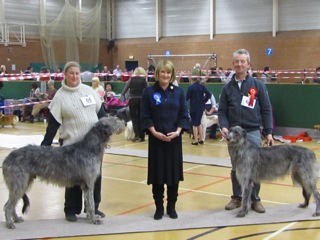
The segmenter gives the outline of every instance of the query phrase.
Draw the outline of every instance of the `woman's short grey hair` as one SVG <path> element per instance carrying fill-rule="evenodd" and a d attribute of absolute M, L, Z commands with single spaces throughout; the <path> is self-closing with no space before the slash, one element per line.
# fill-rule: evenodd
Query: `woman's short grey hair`
<path fill-rule="evenodd" d="M 55 81 L 51 79 L 51 81 L 50 79 L 47 83 L 47 85 L 54 85 Z"/>

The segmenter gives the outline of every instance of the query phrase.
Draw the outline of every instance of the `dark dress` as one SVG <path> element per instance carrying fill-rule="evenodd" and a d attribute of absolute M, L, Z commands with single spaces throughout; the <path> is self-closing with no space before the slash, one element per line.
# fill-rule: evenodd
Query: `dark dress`
<path fill-rule="evenodd" d="M 190 114 L 193 127 L 194 126 L 198 126 L 200 125 L 202 116 L 205 109 L 205 104 L 211 97 L 211 92 L 207 89 L 205 85 L 198 83 L 200 82 L 195 82 L 189 86 L 186 95 L 186 100 L 189 101 L 190 99 Z"/>
<path fill-rule="evenodd" d="M 189 130 L 189 122 L 188 111 L 184 93 L 181 88 L 170 84 L 166 90 L 163 90 L 160 86 L 158 81 L 152 86 L 146 88 L 143 94 L 140 117 L 141 121 L 141 128 L 149 134 L 148 155 L 148 173 L 147 184 L 162 184 L 173 185 L 178 183 L 183 180 L 183 165 L 182 142 L 181 133 L 180 136 L 171 140 L 171 142 L 165 142 L 158 139 L 151 134 L 148 129 L 153 126 L 155 130 L 165 134 L 176 131 L 178 127 L 181 127 L 183 132 Z"/>

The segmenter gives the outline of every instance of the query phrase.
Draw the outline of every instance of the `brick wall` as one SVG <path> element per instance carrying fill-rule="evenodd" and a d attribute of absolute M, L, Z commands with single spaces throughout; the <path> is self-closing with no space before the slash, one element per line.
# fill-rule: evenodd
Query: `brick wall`
<path fill-rule="evenodd" d="M 250 51 L 252 64 L 252 67 L 257 70 L 262 70 L 265 66 L 269 66 L 274 70 L 293 70 L 314 69 L 320 65 L 320 30 L 313 31 L 301 31 L 279 32 L 276 37 L 271 37 L 271 32 L 265 33 L 231 34 L 216 35 L 213 40 L 210 40 L 208 35 L 204 36 L 176 37 L 162 38 L 157 43 L 154 38 L 130 39 L 116 40 L 114 48 L 108 52 L 107 47 L 109 43 L 105 40 L 101 40 L 99 61 L 102 65 L 106 65 L 111 68 L 118 64 L 123 68 L 125 67 L 125 61 L 129 60 L 129 55 L 134 56 L 134 60 L 139 62 L 139 65 L 146 68 L 148 65 L 147 55 L 164 55 L 166 50 L 170 50 L 172 54 L 204 54 L 217 53 L 217 65 L 226 69 L 232 66 L 232 53 L 239 48 L 245 48 Z M 41 47 L 39 40 L 31 39 L 27 39 L 27 46 L 0 46 L 0 64 L 5 64 L 9 72 L 11 72 L 11 63 L 16 65 L 16 72 L 23 70 L 32 62 L 43 62 Z M 183 57 L 172 58 L 177 70 L 191 70 L 195 63 L 198 62 L 204 65 L 207 59 L 206 57 L 191 58 Z M 298 81 L 295 75 L 290 75 L 291 79 L 282 79 L 281 82 L 292 81 Z M 273 56 L 266 56 L 266 48 L 273 48 Z M 56 53 L 57 56 L 63 56 L 63 48 L 61 48 L 61 53 Z M 209 61 L 208 66 L 213 65 L 213 62 Z M 83 62 L 85 62 L 85 53 L 84 56 Z"/>

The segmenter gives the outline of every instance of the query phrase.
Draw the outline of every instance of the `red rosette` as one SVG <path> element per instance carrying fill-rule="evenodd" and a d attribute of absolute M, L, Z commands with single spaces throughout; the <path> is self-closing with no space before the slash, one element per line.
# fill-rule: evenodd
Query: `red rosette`
<path fill-rule="evenodd" d="M 254 100 L 257 93 L 257 89 L 255 88 L 251 88 L 250 87 L 249 92 L 250 97 L 248 105 L 251 106 L 253 106 Z"/>

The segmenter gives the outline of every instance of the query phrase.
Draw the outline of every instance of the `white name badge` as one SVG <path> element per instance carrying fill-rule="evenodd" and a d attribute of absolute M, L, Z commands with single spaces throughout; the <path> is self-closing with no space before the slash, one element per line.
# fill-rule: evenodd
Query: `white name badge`
<path fill-rule="evenodd" d="M 96 100 L 95 99 L 92 95 L 87 95 L 89 96 L 83 97 L 80 98 L 82 102 L 83 105 L 86 106 L 92 105 L 96 104 Z"/>
<path fill-rule="evenodd" d="M 242 98 L 241 105 L 245 107 L 247 107 L 253 109 L 256 103 L 256 102 L 255 98 L 252 105 L 253 106 L 249 105 L 250 98 L 247 96 L 243 96 Z"/>

